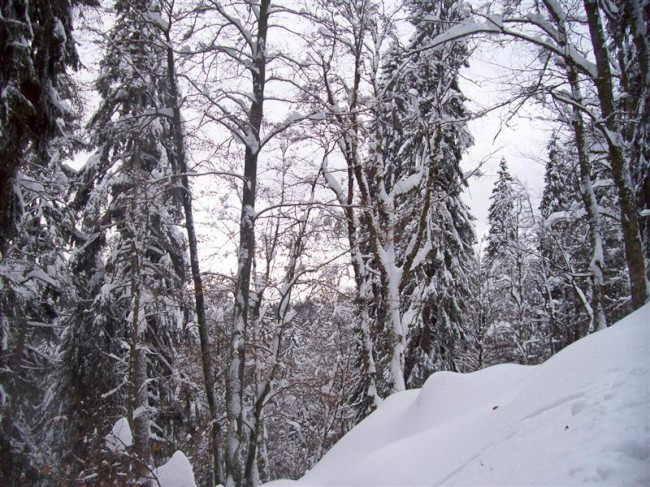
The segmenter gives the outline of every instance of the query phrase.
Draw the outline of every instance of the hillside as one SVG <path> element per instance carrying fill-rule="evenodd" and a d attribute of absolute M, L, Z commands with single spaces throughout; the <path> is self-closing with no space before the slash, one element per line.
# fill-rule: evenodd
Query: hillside
<path fill-rule="evenodd" d="M 409 391 L 392 396 L 375 412 L 351 431 L 300 481 L 274 481 L 269 486 L 336 486 L 509 485 L 650 485 L 650 304 L 609 328 L 582 339 L 539 366 L 500 365 L 469 374 L 437 373 L 430 378 L 422 389 Z"/>

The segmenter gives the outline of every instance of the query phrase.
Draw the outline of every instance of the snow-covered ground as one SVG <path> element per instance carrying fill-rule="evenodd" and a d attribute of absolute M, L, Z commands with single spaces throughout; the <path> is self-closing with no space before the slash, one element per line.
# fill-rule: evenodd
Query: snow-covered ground
<path fill-rule="evenodd" d="M 422 389 L 393 395 L 375 412 L 340 440 L 317 465 L 299 481 L 277 480 L 267 486 L 407 486 L 444 485 L 650 485 L 650 304 L 613 326 L 580 340 L 540 366 L 500 365 L 470 374 L 439 373 L 432 376 Z"/>

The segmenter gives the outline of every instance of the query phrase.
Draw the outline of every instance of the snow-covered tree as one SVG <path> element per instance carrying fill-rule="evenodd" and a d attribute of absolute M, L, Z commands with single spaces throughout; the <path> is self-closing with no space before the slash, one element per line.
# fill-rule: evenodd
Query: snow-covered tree
<path fill-rule="evenodd" d="M 0 7 L 0 106 L 0 437 L 0 482 L 11 486 L 17 479 L 26 484 L 35 484 L 45 471 L 48 459 L 43 456 L 44 438 L 48 427 L 41 408 L 55 356 L 54 352 L 59 332 L 57 322 L 70 291 L 65 252 L 67 242 L 74 230 L 73 220 L 64 206 L 70 172 L 62 163 L 72 146 L 69 136 L 77 117 L 75 88 L 68 71 L 79 67 L 72 24 L 73 6 L 90 2 L 65 0 L 45 1 L 3 1 Z"/>
<path fill-rule="evenodd" d="M 606 23 L 610 49 L 615 58 L 620 76 L 620 95 L 617 102 L 617 111 L 622 114 L 623 134 L 626 140 L 631 173 L 636 194 L 637 206 L 640 211 L 650 210 L 650 123 L 647 118 L 650 111 L 650 45 L 647 34 L 647 25 L 650 20 L 650 3 L 646 1 L 625 0 L 617 3 L 603 2 L 599 5 Z M 639 220 L 646 262 L 650 261 L 650 218 L 642 214 Z"/>
<path fill-rule="evenodd" d="M 366 79 L 377 80 L 381 50 L 390 29 L 390 22 L 379 17 L 375 2 L 359 1 L 344 3 L 326 0 L 313 15 L 318 26 L 313 44 L 314 74 L 306 83 L 307 101 L 332 115 L 328 118 L 327 147 L 335 147 L 343 157 L 345 164 L 345 179 L 342 184 L 337 175 L 337 167 L 329 167 L 328 160 L 323 166 L 324 179 L 341 207 L 340 227 L 344 229 L 355 281 L 357 314 L 355 324 L 359 374 L 357 387 L 351 401 L 357 406 L 359 420 L 379 406 L 384 387 L 380 386 L 380 373 L 376 362 L 377 356 L 375 348 L 380 341 L 386 350 L 384 333 L 374 329 L 373 322 L 379 322 L 371 315 L 378 309 L 372 305 L 381 299 L 377 286 L 378 279 L 370 267 L 371 254 L 365 215 L 354 206 L 359 200 L 368 201 L 369 195 L 357 188 L 355 170 L 360 170 L 364 153 L 364 140 L 368 138 L 367 119 L 362 111 L 364 95 L 370 90 Z M 347 67 L 353 66 L 352 73 Z"/>
<path fill-rule="evenodd" d="M 490 225 L 489 233 L 487 241 L 486 254 L 488 259 L 494 260 L 503 254 L 508 245 L 515 241 L 517 237 L 517 229 L 515 211 L 515 203 L 516 197 L 515 192 L 514 181 L 509 172 L 506 160 L 502 158 L 499 164 L 499 169 L 497 173 L 497 179 L 493 188 L 491 198 L 491 203 L 489 209 L 488 218 Z"/>
<path fill-rule="evenodd" d="M 599 106 L 600 119 L 595 122 L 595 126 L 600 132 L 606 144 L 613 179 L 617 192 L 625 253 L 629 276 L 632 307 L 638 310 L 650 297 L 650 293 L 639 225 L 639 216 L 634 189 L 631 182 L 631 170 L 647 167 L 647 162 L 639 164 L 638 161 L 631 161 L 625 147 L 622 120 L 616 109 L 617 92 L 615 90 L 615 81 L 610 64 L 611 55 L 603 24 L 599 2 L 592 0 L 584 0 L 583 3 L 589 29 L 590 39 L 596 63 L 596 74 L 594 80 Z M 638 114 L 640 120 L 645 119 L 649 110 L 646 104 L 648 96 L 646 85 L 644 99 L 641 103 L 642 112 Z M 645 61 L 649 58 L 645 49 Z M 635 21 L 642 21 L 637 15 Z"/>
<path fill-rule="evenodd" d="M 466 61 L 467 49 L 462 42 L 436 53 L 417 54 L 417 47 L 449 26 L 459 23 L 467 13 L 460 2 L 429 3 L 409 2 L 410 17 L 416 30 L 406 49 L 395 40 L 387 55 L 383 54 L 389 39 L 395 37 L 390 15 L 372 2 L 354 2 L 346 6 L 328 5 L 334 24 L 324 15 L 321 27 L 323 50 L 320 54 L 322 101 L 329 107 L 334 107 L 331 126 L 347 168 L 347 180 L 340 186 L 331 167 L 326 168 L 326 179 L 344 210 L 358 295 L 359 317 L 359 347 L 362 376 L 356 400 L 367 412 L 377 405 L 379 397 L 421 383 L 432 370 L 453 367 L 454 346 L 462 338 L 460 297 L 469 291 L 462 264 L 471 259 L 472 230 L 467 208 L 458 199 L 464 183 L 458 167 L 461 154 L 471 141 L 463 125 L 464 99 L 457 86 L 457 73 Z M 351 77 L 336 71 L 342 57 L 355 69 Z M 436 15 L 442 18 L 439 22 L 431 21 Z M 364 116 L 366 106 L 371 116 Z M 359 209 L 350 206 L 358 202 Z"/>
<path fill-rule="evenodd" d="M 581 2 L 546 0 L 535 0 L 532 6 L 525 2 L 504 1 L 499 12 L 494 8 L 478 13 L 482 20 L 469 22 L 463 28 L 439 36 L 424 48 L 435 49 L 441 45 L 477 34 L 488 33 L 521 41 L 545 53 L 537 57 L 541 67 L 532 84 L 527 83 L 522 93 L 526 98 L 537 92 L 549 93 L 562 105 L 579 111 L 592 120 L 606 146 L 613 181 L 617 192 L 618 211 L 621 224 L 632 306 L 636 309 L 645 303 L 649 295 L 649 289 L 639 223 L 640 217 L 631 175 L 638 168 L 645 167 L 644 155 L 631 153 L 626 142 L 624 118 L 627 110 L 616 110 L 621 93 L 610 61 L 617 58 L 605 30 L 603 16 L 608 12 L 620 12 L 619 7 L 609 3 L 587 0 Z M 564 82 L 557 83 L 556 72 L 552 69 L 550 81 L 546 73 L 552 64 L 547 61 L 553 56 L 558 57 L 569 72 L 573 71 L 595 96 L 589 98 L 589 104 L 573 95 L 572 85 L 567 91 L 565 83 L 575 84 L 565 76 L 561 76 Z M 647 8 L 632 1 L 626 4 L 629 8 L 634 41 L 639 53 L 647 53 L 647 42 L 642 25 L 647 16 Z M 640 111 L 635 109 L 635 120 L 646 120 L 647 102 L 641 99 Z M 531 7 L 541 15 L 528 15 Z M 588 35 L 584 35 L 581 23 L 588 27 Z M 645 133 L 644 122 L 640 122 L 640 132 Z M 591 55 L 596 63 L 588 61 Z M 577 16 L 568 12 L 580 12 Z"/>
<path fill-rule="evenodd" d="M 471 215 L 460 197 L 466 183 L 460 168 L 461 157 L 472 141 L 464 121 L 468 114 L 464 106 L 466 100 L 458 85 L 458 73 L 466 64 L 470 52 L 465 42 L 453 43 L 438 51 L 418 52 L 418 48 L 449 28 L 468 18 L 467 6 L 461 1 L 426 2 L 411 1 L 406 3 L 415 30 L 406 48 L 409 53 L 407 61 L 402 63 L 399 51 L 389 52 L 391 58 L 385 71 L 385 103 L 380 103 L 380 111 L 388 110 L 387 119 L 379 118 L 382 155 L 386 162 L 383 175 L 388 190 L 418 176 L 418 172 L 429 171 L 428 185 L 417 191 L 406 190 L 396 198 L 397 226 L 405 236 L 414 235 L 416 239 L 402 238 L 399 246 L 404 254 L 412 258 L 422 259 L 417 270 L 413 264 L 409 283 L 404 286 L 403 312 L 411 321 L 404 324 L 408 329 L 405 370 L 408 387 L 419 387 L 432 372 L 439 370 L 458 370 L 457 360 L 465 335 L 464 329 L 470 297 L 469 269 L 473 258 L 474 235 Z M 409 246 L 420 244 L 417 239 L 423 240 L 418 255 L 409 254 Z"/>
<path fill-rule="evenodd" d="M 532 284 L 531 265 L 533 254 L 535 218 L 528 193 L 518 180 L 510 175 L 505 159 L 501 159 L 496 182 L 493 188 L 488 215 L 490 229 L 487 238 L 485 263 L 491 283 L 489 287 L 490 298 L 493 302 L 492 332 L 499 336 L 499 345 L 502 349 L 501 360 L 515 360 L 526 364 L 535 360 L 536 354 L 531 348 L 534 344 L 540 331 L 531 311 L 535 306 L 534 288 Z"/>
<path fill-rule="evenodd" d="M 89 126 L 96 151 L 80 173 L 74 203 L 81 213 L 83 238 L 70 260 L 77 269 L 79 306 L 70 313 L 64 354 L 66 393 L 74 399 L 65 412 L 73 420 L 70 426 L 99 449 L 105 436 L 120 416 L 127 417 L 134 438 L 132 475 L 141 476 L 148 473 L 148 464 L 162 463 L 175 441 L 175 382 L 178 378 L 174 348 L 186 317 L 181 299 L 187 265 L 184 238 L 178 229 L 181 213 L 178 186 L 173 176 L 176 171 L 171 130 L 166 111 L 169 101 L 169 79 L 166 75 L 166 51 L 162 42 L 160 1 L 155 0 L 122 0 L 115 4 L 115 23 L 107 37 L 105 54 L 101 64 L 102 74 L 96 85 L 102 101 Z M 70 452 L 77 457 L 89 459 L 98 450 L 79 453 L 77 435 L 63 439 L 70 442 Z"/>
<path fill-rule="evenodd" d="M 586 302 L 589 292 L 580 276 L 588 266 L 589 253 L 587 236 L 590 230 L 582 216 L 584 212 L 579 185 L 579 168 L 575 167 L 576 154 L 571 145 L 561 143 L 559 134 L 549 142 L 545 176 L 545 183 L 540 206 L 539 257 L 541 293 L 544 299 L 550 352 L 554 353 L 587 333 L 590 323 L 590 302 Z"/>

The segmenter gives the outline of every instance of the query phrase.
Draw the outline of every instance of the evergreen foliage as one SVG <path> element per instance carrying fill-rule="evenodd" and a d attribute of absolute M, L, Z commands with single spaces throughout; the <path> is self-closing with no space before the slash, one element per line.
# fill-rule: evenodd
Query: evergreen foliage
<path fill-rule="evenodd" d="M 116 22 L 106 41 L 106 52 L 101 64 L 102 74 L 97 85 L 102 101 L 89 126 L 96 151 L 79 175 L 74 203 L 81 215 L 83 238 L 70 259 L 76 270 L 76 286 L 80 304 L 68 314 L 66 338 L 63 344 L 65 396 L 76 399 L 63 412 L 72 419 L 73 432 L 62 438 L 70 444 L 62 448 L 65 457 L 82 459 L 76 470 L 92 471 L 105 437 L 119 417 L 127 417 L 134 435 L 135 475 L 142 475 L 140 463 L 159 463 L 173 453 L 170 449 L 178 440 L 177 416 L 184 417 L 175 398 L 178 378 L 175 347 L 182 335 L 186 318 L 182 292 L 186 279 L 185 241 L 177 226 L 181 215 L 174 165 L 174 152 L 161 142 L 171 138 L 169 119 L 165 115 L 169 100 L 169 90 L 165 76 L 166 60 L 160 27 L 156 20 L 160 15 L 160 1 L 127 0 L 116 3 Z M 94 450 L 79 449 L 79 440 L 95 445 Z"/>
<path fill-rule="evenodd" d="M 485 254 L 485 261 L 488 283 L 488 300 L 492 302 L 491 331 L 494 335 L 500 361 L 514 361 L 526 364 L 539 362 L 542 358 L 535 349 L 541 331 L 534 312 L 537 301 L 537 291 L 534 285 L 533 265 L 534 261 L 533 247 L 535 223 L 535 218 L 528 194 L 518 181 L 510 175 L 506 160 L 501 159 L 496 182 L 493 188 L 488 216 L 490 226 Z"/>
<path fill-rule="evenodd" d="M 555 352 L 585 335 L 589 326 L 589 318 L 580 299 L 580 292 L 584 286 L 583 281 L 579 276 L 589 266 L 588 229 L 582 216 L 584 214 L 575 164 L 576 155 L 563 146 L 556 136 L 549 144 L 545 175 L 545 184 L 540 207 L 541 226 L 539 240 L 541 265 L 543 266 L 545 279 L 542 284 L 551 350 Z"/>
<path fill-rule="evenodd" d="M 4 1 L 0 8 L 0 176 L 0 483 L 11 485 L 16 478 L 27 483 L 36 483 L 49 460 L 43 448 L 45 418 L 39 407 L 44 398 L 52 366 L 56 359 L 54 348 L 59 335 L 58 320 L 70 296 L 70 280 L 65 255 L 68 240 L 74 233 L 74 221 L 64 205 L 71 172 L 62 164 L 73 145 L 69 137 L 76 119 L 74 85 L 68 70 L 78 68 L 78 58 L 72 30 L 72 6 L 81 3 L 67 0 L 43 1 Z"/>
<path fill-rule="evenodd" d="M 420 387 L 431 373 L 440 370 L 459 370 L 458 360 L 466 343 L 466 324 L 471 296 L 469 271 L 474 257 L 472 247 L 475 240 L 469 209 L 460 197 L 466 182 L 460 168 L 461 157 L 473 140 L 463 121 L 466 117 L 465 98 L 458 85 L 458 72 L 466 66 L 469 50 L 465 42 L 456 42 L 439 51 L 431 51 L 415 54 L 387 92 L 396 97 L 392 120 L 401 119 L 404 127 L 387 124 L 388 159 L 394 162 L 397 175 L 403 170 L 414 172 L 431 164 L 434 176 L 431 206 L 428 213 L 426 256 L 406 290 L 405 308 L 420 314 L 410 327 L 406 356 L 406 376 L 409 387 Z M 416 49 L 430 41 L 448 28 L 465 20 L 468 14 L 465 3 L 458 1 L 429 2 L 411 1 L 407 5 L 415 30 L 407 49 Z M 399 225 L 408 234 L 414 231 L 418 213 L 423 206 L 410 194 L 401 205 L 406 210 Z"/>

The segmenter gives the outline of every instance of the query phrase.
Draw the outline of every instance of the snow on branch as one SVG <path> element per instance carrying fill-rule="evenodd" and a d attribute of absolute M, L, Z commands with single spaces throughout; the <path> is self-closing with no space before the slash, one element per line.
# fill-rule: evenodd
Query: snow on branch
<path fill-rule="evenodd" d="M 551 28 L 543 18 L 535 15 L 528 15 L 524 17 L 516 17 L 510 18 L 498 15 L 491 15 L 483 14 L 484 22 L 472 20 L 456 25 L 434 38 L 431 42 L 424 46 L 406 51 L 407 56 L 433 49 L 437 49 L 446 44 L 480 34 L 498 34 L 508 36 L 534 44 L 562 57 L 567 58 L 584 73 L 593 78 L 597 77 L 596 66 L 574 48 L 570 47 L 566 50 L 561 48 L 552 34 L 556 30 Z M 517 25 L 534 26 L 541 30 L 544 38 L 516 29 Z"/>

